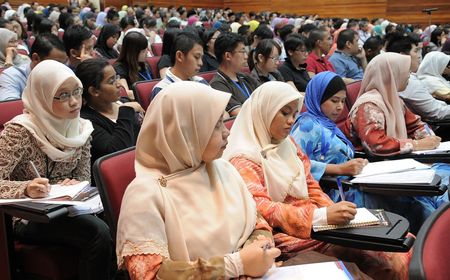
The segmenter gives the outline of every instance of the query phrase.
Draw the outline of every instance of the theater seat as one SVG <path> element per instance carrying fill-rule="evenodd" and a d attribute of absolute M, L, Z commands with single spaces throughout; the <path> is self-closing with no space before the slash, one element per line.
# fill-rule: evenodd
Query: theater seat
<path fill-rule="evenodd" d="M 356 101 L 357 97 L 358 97 L 361 86 L 361 82 L 363 81 L 355 81 L 355 82 L 348 84 L 347 83 L 346 89 L 347 87 L 347 92 L 346 105 L 348 106 L 348 110 L 350 110 L 353 105 Z"/>
<path fill-rule="evenodd" d="M 153 79 L 155 79 L 160 78 L 160 77 L 157 65 L 159 61 L 160 57 L 161 56 L 155 56 L 151 57 L 147 57 L 146 60 L 146 61 L 150 68 L 152 75 Z"/>
<path fill-rule="evenodd" d="M 23 103 L 21 99 L 17 99 L 19 100 L 16 100 L 0 102 L 0 133 L 4 128 L 4 124 L 16 116 L 22 114 L 23 110 Z"/>
<path fill-rule="evenodd" d="M 154 80 L 150 81 L 141 81 L 134 83 L 133 87 L 134 93 L 136 99 L 141 105 L 144 110 L 148 110 L 147 109 L 150 103 L 150 98 L 153 87 L 161 80 Z"/>
<path fill-rule="evenodd" d="M 105 213 L 106 220 L 110 228 L 113 239 L 115 241 L 117 226 L 117 222 L 119 217 L 122 198 L 126 189 L 129 184 L 135 177 L 134 163 L 135 159 L 135 147 L 131 147 L 99 158 L 94 164 L 93 169 L 93 173 L 96 185 L 99 191 L 102 201 Z"/>
<path fill-rule="evenodd" d="M 409 268 L 409 279 L 414 280 L 426 280 L 440 280 L 449 279 L 450 275 L 450 267 L 447 262 L 450 258 L 450 245 L 448 231 L 450 228 L 450 203 L 446 203 L 440 207 L 430 215 L 420 229 L 415 242 L 413 250 L 413 254 Z"/>
<path fill-rule="evenodd" d="M 155 56 L 161 56 L 162 54 L 162 43 L 153 43 L 151 46 L 152 51 Z"/>
<path fill-rule="evenodd" d="M 217 72 L 218 71 L 207 71 L 209 72 L 204 72 L 198 73 L 198 76 L 203 78 L 204 79 L 209 83 Z"/>

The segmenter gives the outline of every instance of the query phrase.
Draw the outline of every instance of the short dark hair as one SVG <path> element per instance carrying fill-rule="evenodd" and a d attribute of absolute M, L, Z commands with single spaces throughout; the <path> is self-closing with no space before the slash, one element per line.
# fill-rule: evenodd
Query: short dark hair
<path fill-rule="evenodd" d="M 75 74 L 80 80 L 83 86 L 83 92 L 82 96 L 85 101 L 89 102 L 90 98 L 89 89 L 90 87 L 94 87 L 95 89 L 99 89 L 101 83 L 104 78 L 104 68 L 110 64 L 106 59 L 100 58 L 91 58 L 93 59 L 88 59 L 82 62 L 76 67 Z M 89 105 L 86 102 L 84 105 L 85 106 Z"/>
<path fill-rule="evenodd" d="M 289 34 L 293 33 L 295 26 L 291 24 L 287 24 L 278 30 L 278 34 L 279 34 L 281 40 L 284 42 Z"/>
<path fill-rule="evenodd" d="M 403 35 L 404 34 L 398 33 L 393 33 L 389 38 L 389 39 L 386 46 L 386 52 L 404 53 L 405 54 L 409 55 L 412 48 L 412 45 L 418 45 L 418 42 L 413 39 L 412 37 Z"/>
<path fill-rule="evenodd" d="M 60 28 L 61 28 L 64 30 L 65 30 L 74 23 L 74 19 L 72 14 L 68 13 L 61 13 L 59 16 L 58 20 Z"/>
<path fill-rule="evenodd" d="M 90 39 L 92 36 L 92 32 L 90 31 L 86 28 L 82 26 L 78 25 L 72 25 L 64 32 L 63 39 L 64 45 L 65 43 L 66 51 L 67 55 L 70 56 L 70 50 L 72 49 L 79 50 L 81 46 L 83 41 Z"/>
<path fill-rule="evenodd" d="M 207 46 L 208 42 L 212 39 L 215 33 L 219 31 L 220 32 L 219 30 L 215 28 L 210 28 L 212 29 L 209 29 L 204 32 L 202 37 L 203 41 L 203 47 L 206 53 L 207 49 Z"/>
<path fill-rule="evenodd" d="M 141 26 L 144 27 L 156 27 L 157 23 L 156 20 L 150 17 L 143 17 L 141 20 Z"/>
<path fill-rule="evenodd" d="M 135 27 L 136 23 L 135 24 L 134 17 L 132 16 L 124 16 L 120 21 L 120 23 L 119 24 L 122 29 L 124 29 L 128 26 L 130 25 L 134 27 Z"/>
<path fill-rule="evenodd" d="M 320 40 L 320 41 L 323 40 L 324 37 L 329 35 L 330 34 L 326 31 L 319 29 L 313 29 L 309 34 L 308 39 L 310 46 L 311 49 L 315 48 L 316 42 Z"/>
<path fill-rule="evenodd" d="M 305 25 L 301 26 L 298 32 L 301 33 L 305 32 L 308 33 L 317 28 L 316 25 L 312 24 L 313 23 L 309 23 L 307 24 L 303 24 Z"/>
<path fill-rule="evenodd" d="M 52 28 L 55 24 L 54 22 L 46 18 L 43 18 L 40 22 L 38 26 L 37 27 L 37 34 L 51 33 Z"/>
<path fill-rule="evenodd" d="M 438 42 L 438 38 L 444 31 L 445 30 L 440 27 L 437 27 L 431 32 L 430 41 L 431 42 L 435 44 L 437 46 L 439 46 L 440 42 Z"/>
<path fill-rule="evenodd" d="M 265 39 L 260 41 L 254 49 L 250 51 L 248 58 L 248 63 L 250 70 L 251 68 L 252 71 L 255 66 L 255 64 L 259 62 L 258 57 L 260 54 L 266 59 L 270 58 L 273 48 L 276 48 L 278 51 L 280 55 L 281 53 L 281 47 L 275 40 L 271 39 Z"/>
<path fill-rule="evenodd" d="M 220 65 L 221 62 L 222 64 L 223 59 L 223 55 L 227 52 L 231 52 L 235 50 L 240 43 L 244 44 L 244 38 L 241 36 L 235 33 L 229 32 L 225 32 L 220 34 L 218 38 L 216 40 L 214 46 L 215 54 L 216 58 Z"/>
<path fill-rule="evenodd" d="M 119 18 L 119 16 L 118 12 L 114 9 L 109 9 L 107 13 L 106 18 L 108 21 L 112 21 L 115 17 Z"/>
<path fill-rule="evenodd" d="M 363 48 L 366 50 L 370 50 L 368 49 L 374 50 L 382 46 L 383 42 L 380 36 L 376 35 L 378 36 L 372 36 L 367 39 L 364 43 Z"/>
<path fill-rule="evenodd" d="M 304 39 L 303 40 L 304 37 L 299 34 L 292 34 L 290 35 L 289 35 L 284 43 L 284 45 L 285 51 L 287 56 L 290 57 L 289 52 L 290 51 L 294 51 L 300 47 L 306 47 L 306 45 Z"/>
<path fill-rule="evenodd" d="M 356 35 L 357 35 L 355 31 L 351 29 L 345 29 L 339 33 L 337 40 L 337 49 L 341 50 L 345 48 L 346 42 L 350 42 L 353 43 L 353 41 Z"/>
<path fill-rule="evenodd" d="M 177 35 L 172 46 L 170 56 L 172 65 L 175 65 L 176 56 L 176 52 L 179 51 L 186 55 L 197 44 L 203 47 L 202 42 L 198 35 L 197 35 L 192 32 L 187 31 L 183 31 Z"/>
<path fill-rule="evenodd" d="M 265 24 L 260 24 L 255 30 L 252 34 L 252 38 L 254 36 L 256 36 L 262 40 L 263 39 L 273 39 L 274 35 L 271 29 Z"/>
<path fill-rule="evenodd" d="M 30 54 L 30 58 L 35 52 L 42 59 L 49 56 L 50 52 L 54 49 L 57 49 L 63 52 L 67 51 L 66 50 L 64 45 L 62 41 L 56 35 L 49 33 L 45 33 L 47 34 L 41 34 L 36 37 L 34 42 L 31 47 Z"/>
<path fill-rule="evenodd" d="M 174 41 L 175 41 L 176 36 L 182 31 L 178 28 L 168 28 L 164 33 L 163 39 L 162 54 L 163 55 L 170 55 L 172 46 Z"/>
<path fill-rule="evenodd" d="M 10 21 L 3 18 L 0 18 L 0 28 L 6 28 L 6 25 L 11 23 L 10 22 Z"/>

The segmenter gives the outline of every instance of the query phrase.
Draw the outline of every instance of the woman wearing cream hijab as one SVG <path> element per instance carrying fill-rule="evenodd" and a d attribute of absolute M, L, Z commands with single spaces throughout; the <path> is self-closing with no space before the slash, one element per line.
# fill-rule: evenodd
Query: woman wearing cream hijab
<path fill-rule="evenodd" d="M 128 269 L 131 279 L 217 279 L 238 277 L 244 275 L 256 277 L 262 276 L 273 263 L 273 259 L 279 255 L 279 250 L 274 248 L 265 251 L 261 248 L 270 244 L 272 239 L 269 226 L 262 220 L 258 220 L 255 205 L 241 178 L 234 168 L 226 161 L 219 159 L 226 145 L 229 133 L 223 124 L 222 115 L 231 95 L 201 84 L 192 82 L 177 82 L 164 89 L 151 104 L 145 117 L 137 143 L 136 154 L 136 177 L 126 190 L 122 203 L 117 232 L 117 251 L 119 267 Z M 260 234 L 268 236 L 247 245 Z"/>
<path fill-rule="evenodd" d="M 428 90 L 435 98 L 449 102 L 450 100 L 450 82 L 445 79 L 442 75 L 450 75 L 450 56 L 442 52 L 436 51 L 432 51 L 426 55 L 421 63 L 417 72 L 417 76 L 423 83 Z"/>
<path fill-rule="evenodd" d="M 28 57 L 18 54 L 17 51 L 18 41 L 17 34 L 5 28 L 0 28 L 0 68 L 7 68 L 14 65 L 18 65 L 31 62 Z"/>
<path fill-rule="evenodd" d="M 228 146 L 224 153 L 224 158 L 230 160 L 244 179 L 257 204 L 257 209 L 268 222 L 276 231 L 274 235 L 275 243 L 282 252 L 284 258 L 289 258 L 299 253 L 312 250 L 347 261 L 355 262 L 363 272 L 372 277 L 390 279 L 405 279 L 410 254 L 390 254 L 381 252 L 363 251 L 345 248 L 310 239 L 312 224 L 344 224 L 353 218 L 356 212 L 354 204 L 349 202 L 341 202 L 334 204 L 331 200 L 322 190 L 310 173 L 311 162 L 300 150 L 288 136 L 303 99 L 300 93 L 287 84 L 280 82 L 267 82 L 256 89 L 244 104 L 232 127 Z"/>
<path fill-rule="evenodd" d="M 0 198 L 38 198 L 47 196 L 51 184 L 68 185 L 90 180 L 90 140 L 93 129 L 91 123 L 80 118 L 82 84 L 70 69 L 65 65 L 53 60 L 45 60 L 38 64 L 31 72 L 23 93 L 24 113 L 16 117 L 6 124 L 0 136 Z M 90 215 L 81 215 L 74 217 L 63 217 L 49 223 L 15 222 L 15 231 L 18 239 L 25 243 L 52 244 L 76 248 L 79 252 L 78 279 L 110 279 L 114 273 L 115 261 L 113 250 L 113 242 L 107 225 L 100 218 Z M 36 171 L 31 167 L 30 160 L 36 167 Z"/>

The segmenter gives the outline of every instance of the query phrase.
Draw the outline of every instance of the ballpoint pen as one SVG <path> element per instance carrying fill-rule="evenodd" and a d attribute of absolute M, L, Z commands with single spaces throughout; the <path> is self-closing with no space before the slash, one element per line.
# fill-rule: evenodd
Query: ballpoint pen
<path fill-rule="evenodd" d="M 337 183 L 339 191 L 340 197 L 341 197 L 341 201 L 345 201 L 345 196 L 343 188 L 341 181 L 341 178 L 339 177 L 337 177 Z"/>
<path fill-rule="evenodd" d="M 34 162 L 30 160 L 29 162 L 34 172 L 35 172 L 36 178 L 41 178 L 41 177 L 34 163 L 32 163 Z"/>
<path fill-rule="evenodd" d="M 338 150 L 345 156 L 347 160 L 351 160 L 353 158 L 350 158 L 348 154 L 342 149 Z"/>

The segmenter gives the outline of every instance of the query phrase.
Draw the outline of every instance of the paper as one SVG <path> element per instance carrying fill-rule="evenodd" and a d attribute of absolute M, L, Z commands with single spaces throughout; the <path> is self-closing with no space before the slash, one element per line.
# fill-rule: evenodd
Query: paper
<path fill-rule="evenodd" d="M 431 167 L 412 159 L 402 159 L 398 160 L 390 160 L 375 162 L 368 163 L 362 170 L 360 174 L 353 176 L 356 178 L 375 175 L 380 174 L 394 173 L 399 172 L 416 169 L 428 169 Z"/>
<path fill-rule="evenodd" d="M 430 150 L 415 151 L 411 153 L 418 154 L 432 154 L 436 153 L 449 152 L 450 150 L 450 141 L 445 141 L 447 142 L 442 142 L 436 149 Z"/>
<path fill-rule="evenodd" d="M 373 214 L 368 210 L 365 208 L 356 208 L 357 212 L 353 220 L 351 220 L 348 224 L 338 225 L 313 225 L 313 230 L 316 231 L 320 231 L 334 229 L 345 228 L 360 227 L 380 224 L 380 220 Z"/>
<path fill-rule="evenodd" d="M 308 279 L 321 280 L 326 280 L 330 279 L 337 280 L 344 280 L 353 279 L 347 270 L 342 262 L 338 261 L 339 262 L 328 262 L 298 265 L 282 267 L 278 267 L 272 268 L 260 279 L 267 280 L 304 280 Z"/>
<path fill-rule="evenodd" d="M 93 197 L 86 201 L 85 201 L 81 204 L 69 207 L 68 208 L 69 213 L 68 216 L 70 217 L 74 217 L 79 215 L 90 214 L 95 214 L 100 212 L 103 211 L 103 207 L 100 196 L 98 194 Z"/>
<path fill-rule="evenodd" d="M 360 177 L 352 179 L 349 183 L 359 184 L 363 183 L 370 184 L 395 184 L 402 185 L 400 184 L 411 185 L 424 185 L 431 184 L 435 176 L 435 171 L 432 169 L 423 169 L 419 170 L 415 170 L 393 173 L 381 174 L 370 176 Z"/>
<path fill-rule="evenodd" d="M 22 199 L 0 199 L 0 205 L 8 204 L 12 204 L 20 202 L 28 201 L 32 201 L 31 200 L 30 198 L 26 198 Z"/>

